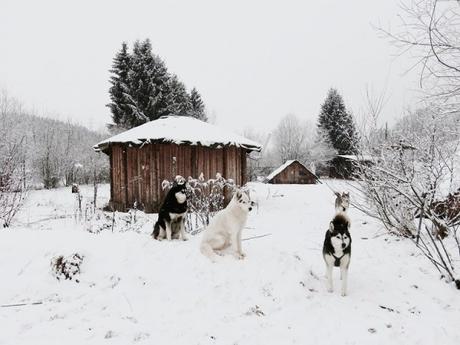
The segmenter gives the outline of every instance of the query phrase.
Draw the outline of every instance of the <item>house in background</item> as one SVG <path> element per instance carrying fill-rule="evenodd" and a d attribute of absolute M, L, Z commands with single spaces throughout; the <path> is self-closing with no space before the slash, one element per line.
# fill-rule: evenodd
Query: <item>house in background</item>
<path fill-rule="evenodd" d="M 354 178 L 359 171 L 359 167 L 363 167 L 368 166 L 372 164 L 374 158 L 370 156 L 366 155 L 337 155 L 331 162 L 329 170 L 329 177 L 333 178 L 346 179 L 350 179 Z"/>
<path fill-rule="evenodd" d="M 125 211 L 136 204 L 147 212 L 157 212 L 165 195 L 161 185 L 163 180 L 172 180 L 178 175 L 197 178 L 202 172 L 205 179 L 215 178 L 216 174 L 220 173 L 225 179 L 233 179 L 236 185 L 244 185 L 247 181 L 247 155 L 252 151 L 261 151 L 261 145 L 253 141 L 232 133 L 226 130 L 194 118 L 182 116 L 167 116 L 144 124 L 114 136 L 95 145 L 93 149 L 106 153 L 110 158 L 111 197 L 110 202 L 114 210 Z"/>
<path fill-rule="evenodd" d="M 267 183 L 276 184 L 315 184 L 319 181 L 318 177 L 314 174 L 301 163 L 296 160 L 289 160 L 275 170 L 269 175 L 267 177 Z"/>

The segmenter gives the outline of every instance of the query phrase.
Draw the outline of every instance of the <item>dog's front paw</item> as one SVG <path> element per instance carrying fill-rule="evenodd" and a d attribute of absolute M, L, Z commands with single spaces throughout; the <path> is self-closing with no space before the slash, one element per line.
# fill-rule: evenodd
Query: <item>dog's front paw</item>
<path fill-rule="evenodd" d="M 236 258 L 235 259 L 239 260 L 243 260 L 245 256 L 245 255 L 241 253 L 236 252 L 232 255 Z"/>
<path fill-rule="evenodd" d="M 188 237 L 184 236 L 182 237 L 182 241 L 187 241 L 190 239 Z"/>

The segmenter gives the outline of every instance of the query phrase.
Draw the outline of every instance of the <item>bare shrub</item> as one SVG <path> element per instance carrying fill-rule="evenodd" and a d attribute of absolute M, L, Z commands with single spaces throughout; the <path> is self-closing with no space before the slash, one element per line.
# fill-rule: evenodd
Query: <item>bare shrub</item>
<path fill-rule="evenodd" d="M 456 218 L 448 219 L 445 214 L 439 212 L 439 203 L 435 200 L 449 200 L 448 195 L 453 195 L 458 186 L 460 133 L 460 114 L 446 111 L 441 107 L 432 106 L 407 116 L 397 124 L 393 130 L 377 143 L 369 136 L 365 147 L 368 155 L 373 157 L 372 164 L 366 165 L 357 162 L 358 180 L 357 188 L 362 196 L 355 199 L 354 206 L 369 215 L 379 220 L 392 233 L 409 238 L 430 262 L 434 265 L 441 275 L 458 284 L 458 279 L 456 275 L 454 255 L 460 256 L 460 249 L 457 234 Z"/>
<path fill-rule="evenodd" d="M 78 253 L 75 253 L 71 255 L 66 257 L 61 255 L 56 257 L 52 259 L 51 264 L 52 275 L 53 274 L 57 280 L 75 280 L 75 282 L 79 283 L 78 276 L 81 271 L 80 267 L 83 261 L 84 256 Z"/>
<path fill-rule="evenodd" d="M 24 163 L 21 159 L 18 146 L 13 146 L 6 156 L 0 157 L 0 222 L 4 227 L 8 227 L 16 214 L 19 210 L 26 195 L 26 191 L 24 167 Z"/>
<path fill-rule="evenodd" d="M 26 195 L 26 171 L 25 138 L 17 133 L 18 125 L 10 116 L 11 113 L 19 113 L 21 108 L 19 103 L 13 99 L 9 98 L 5 91 L 0 94 L 0 226 L 8 227 L 19 210 Z"/>

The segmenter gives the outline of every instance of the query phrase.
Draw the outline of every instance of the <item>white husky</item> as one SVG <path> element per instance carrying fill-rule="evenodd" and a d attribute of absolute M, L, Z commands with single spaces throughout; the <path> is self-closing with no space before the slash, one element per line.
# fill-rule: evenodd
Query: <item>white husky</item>
<path fill-rule="evenodd" d="M 218 256 L 215 251 L 221 251 L 231 247 L 234 257 L 242 260 L 245 256 L 242 250 L 241 241 L 241 233 L 246 223 L 249 211 L 251 211 L 254 203 L 250 201 L 248 194 L 238 189 L 225 209 L 221 210 L 214 216 L 205 230 L 203 236 L 200 249 L 203 255 L 207 256 L 211 261 L 215 262 Z"/>
<path fill-rule="evenodd" d="M 336 197 L 335 204 L 336 213 L 347 212 L 348 209 L 350 204 L 350 196 L 349 192 L 342 192 L 342 194 L 335 192 Z"/>

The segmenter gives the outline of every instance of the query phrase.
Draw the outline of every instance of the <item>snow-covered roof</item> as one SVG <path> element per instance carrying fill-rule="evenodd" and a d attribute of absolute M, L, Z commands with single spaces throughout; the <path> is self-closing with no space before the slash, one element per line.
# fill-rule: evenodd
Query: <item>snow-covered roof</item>
<path fill-rule="evenodd" d="M 281 172 L 295 161 L 296 160 L 287 160 L 286 162 L 276 169 L 266 177 L 268 178 L 266 179 L 270 180 L 280 173 Z"/>
<path fill-rule="evenodd" d="M 111 143 L 130 143 L 136 145 L 140 145 L 144 143 L 159 142 L 169 142 L 179 144 L 185 144 L 207 146 L 238 146 L 253 151 L 260 151 L 262 146 L 256 142 L 233 133 L 225 129 L 202 121 L 191 117 L 170 115 L 172 116 L 166 116 L 131 129 L 102 141 L 94 146 L 94 150 L 106 150 Z"/>
<path fill-rule="evenodd" d="M 337 157 L 339 157 L 347 159 L 354 161 L 371 161 L 375 159 L 376 158 L 370 155 L 337 155 Z"/>
<path fill-rule="evenodd" d="M 271 173 L 267 176 L 267 180 L 271 180 L 272 179 L 276 176 L 293 163 L 296 162 L 302 165 L 305 169 L 310 170 L 304 166 L 306 165 L 304 165 L 297 160 L 287 160 L 286 162 L 276 169 Z"/>

